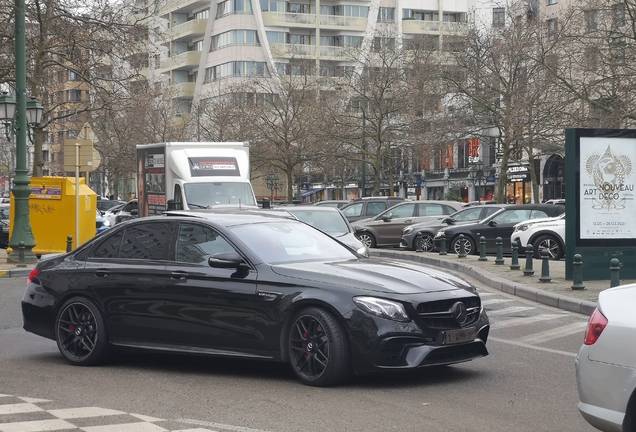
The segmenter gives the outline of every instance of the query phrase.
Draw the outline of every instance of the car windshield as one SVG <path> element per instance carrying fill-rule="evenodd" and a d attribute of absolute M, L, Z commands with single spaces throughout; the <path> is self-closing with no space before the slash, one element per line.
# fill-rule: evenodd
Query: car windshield
<path fill-rule="evenodd" d="M 232 232 L 252 250 L 262 261 L 272 264 L 281 264 L 302 261 L 334 261 L 356 259 L 357 257 L 352 251 L 329 236 L 302 223 L 291 221 L 278 221 L 266 223 L 237 225 L 229 228 Z"/>
<path fill-rule="evenodd" d="M 347 224 L 342 216 L 336 211 L 332 212 L 316 211 L 309 209 L 294 209 L 289 211 L 295 215 L 300 220 L 322 231 L 334 236 L 338 236 L 350 232 Z"/>
<path fill-rule="evenodd" d="M 215 183 L 185 183 L 184 188 L 185 194 L 188 205 L 192 208 L 209 208 L 220 205 L 239 204 L 249 206 L 257 206 L 250 184 L 249 183 L 231 182 L 217 182 Z"/>

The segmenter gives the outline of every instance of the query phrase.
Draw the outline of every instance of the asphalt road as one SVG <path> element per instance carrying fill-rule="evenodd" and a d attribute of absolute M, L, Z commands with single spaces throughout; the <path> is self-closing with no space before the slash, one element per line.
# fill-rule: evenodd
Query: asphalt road
<path fill-rule="evenodd" d="M 0 428 L 37 421 L 73 422 L 65 431 L 90 431 L 92 426 L 116 425 L 98 431 L 125 430 L 116 424 L 137 421 L 129 430 L 273 432 L 310 431 L 503 431 L 593 431 L 576 410 L 578 399 L 574 370 L 574 356 L 581 344 L 587 316 L 555 309 L 495 291 L 480 290 L 493 327 L 488 345 L 491 354 L 485 358 L 450 367 L 358 377 L 337 388 L 314 388 L 301 385 L 286 365 L 249 361 L 120 352 L 110 364 L 98 367 L 74 367 L 65 363 L 53 342 L 25 332 L 21 328 L 20 300 L 24 290 L 24 279 L 4 278 L 0 280 Z M 83 417 L 59 420 L 61 410 L 82 407 L 103 408 Z M 16 412 L 2 407 L 20 407 Z"/>

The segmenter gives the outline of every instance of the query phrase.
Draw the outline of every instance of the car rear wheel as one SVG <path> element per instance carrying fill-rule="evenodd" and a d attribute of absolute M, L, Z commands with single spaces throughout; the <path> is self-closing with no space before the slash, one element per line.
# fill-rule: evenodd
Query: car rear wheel
<path fill-rule="evenodd" d="M 550 260 L 559 260 L 563 255 L 563 249 L 559 241 L 554 237 L 550 235 L 541 235 L 534 243 L 534 256 L 538 259 L 542 258 L 541 253 L 544 249 L 548 250 Z"/>
<path fill-rule="evenodd" d="M 427 233 L 421 233 L 422 235 L 422 248 L 424 252 L 429 252 L 433 251 L 433 237 L 431 234 Z M 417 236 L 416 236 L 413 243 L 413 250 L 417 250 Z"/>
<path fill-rule="evenodd" d="M 65 302 L 61 308 L 56 320 L 56 342 L 61 353 L 70 363 L 84 366 L 97 364 L 104 359 L 108 349 L 106 327 L 101 314 L 95 304 L 86 298 L 74 297 Z"/>
<path fill-rule="evenodd" d="M 475 244 L 471 238 L 465 236 L 462 238 L 458 237 L 453 238 L 451 245 L 451 249 L 454 253 L 459 254 L 460 250 L 460 245 L 463 241 L 464 247 L 464 251 L 466 255 L 470 255 L 476 253 Z"/>
<path fill-rule="evenodd" d="M 367 232 L 362 232 L 357 234 L 358 239 L 368 248 L 374 248 L 376 245 L 376 241 L 373 235 Z"/>
<path fill-rule="evenodd" d="M 336 384 L 344 379 L 349 375 L 350 363 L 347 337 L 339 322 L 329 313 L 322 309 L 313 307 L 302 310 L 293 318 L 288 340 L 288 355 L 290 363 L 296 375 L 304 384 L 314 386 L 328 386 Z"/>

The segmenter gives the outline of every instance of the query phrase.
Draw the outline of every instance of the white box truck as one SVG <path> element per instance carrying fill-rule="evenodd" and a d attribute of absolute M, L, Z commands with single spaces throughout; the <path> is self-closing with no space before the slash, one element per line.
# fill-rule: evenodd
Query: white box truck
<path fill-rule="evenodd" d="M 137 162 L 138 178 L 137 193 L 139 213 L 140 217 L 161 213 L 167 209 L 203 209 L 217 207 L 258 207 L 250 181 L 249 160 L 249 142 L 166 142 L 159 143 L 137 145 Z"/>

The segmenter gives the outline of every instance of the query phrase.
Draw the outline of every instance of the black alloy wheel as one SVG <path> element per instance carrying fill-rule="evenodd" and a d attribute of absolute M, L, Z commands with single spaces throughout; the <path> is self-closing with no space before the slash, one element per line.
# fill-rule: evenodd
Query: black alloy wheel
<path fill-rule="evenodd" d="M 434 239 L 432 235 L 428 233 L 421 233 L 422 235 L 422 250 L 425 252 L 432 252 L 434 249 L 434 244 L 433 239 Z M 413 249 L 411 250 L 417 250 L 417 238 L 418 236 L 416 234 L 413 244 Z"/>
<path fill-rule="evenodd" d="M 312 307 L 301 311 L 295 315 L 289 332 L 288 353 L 290 363 L 297 377 L 306 385 L 319 386 L 328 386 L 336 384 L 344 379 L 349 375 L 350 367 L 348 348 L 348 343 L 345 331 L 334 317 L 323 309 Z"/>
<path fill-rule="evenodd" d="M 563 255 L 563 249 L 559 241 L 554 237 L 550 235 L 541 235 L 534 243 L 534 254 L 535 258 L 540 259 L 542 258 L 541 254 L 544 249 L 548 250 L 550 260 L 559 260 Z"/>
<path fill-rule="evenodd" d="M 374 248 L 376 245 L 376 241 L 373 235 L 367 232 L 361 232 L 357 234 L 358 239 L 368 248 Z"/>
<path fill-rule="evenodd" d="M 97 307 L 89 300 L 78 296 L 67 301 L 61 308 L 56 321 L 56 340 L 59 350 L 70 363 L 84 366 L 98 364 L 104 357 L 107 350 L 107 336 L 104 321 Z"/>
<path fill-rule="evenodd" d="M 452 240 L 451 247 L 451 251 L 459 255 L 460 249 L 460 243 L 463 242 L 464 246 L 464 251 L 466 255 L 470 255 L 475 253 L 475 244 L 471 238 L 466 236 L 462 238 L 458 236 Z"/>

